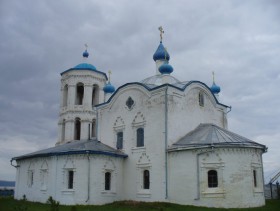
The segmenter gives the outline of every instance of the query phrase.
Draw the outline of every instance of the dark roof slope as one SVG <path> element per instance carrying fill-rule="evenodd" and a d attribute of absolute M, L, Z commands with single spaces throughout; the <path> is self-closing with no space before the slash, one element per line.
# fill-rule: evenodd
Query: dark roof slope
<path fill-rule="evenodd" d="M 175 143 L 168 149 L 172 151 L 180 148 L 180 149 L 184 148 L 185 149 L 193 148 L 214 147 L 241 147 L 260 148 L 266 151 L 266 146 L 250 140 L 237 134 L 217 126 L 213 124 L 201 124 L 196 128 L 190 132 Z"/>
<path fill-rule="evenodd" d="M 82 154 L 100 154 L 112 156 L 117 157 L 126 157 L 128 156 L 121 151 L 120 151 L 102 143 L 96 139 L 92 139 L 94 140 L 87 140 L 75 141 L 73 142 L 60 145 L 50 148 L 42 150 L 28 154 L 12 158 L 12 160 L 19 160 L 28 158 L 39 157 L 46 157 L 56 155 L 61 155 Z"/>

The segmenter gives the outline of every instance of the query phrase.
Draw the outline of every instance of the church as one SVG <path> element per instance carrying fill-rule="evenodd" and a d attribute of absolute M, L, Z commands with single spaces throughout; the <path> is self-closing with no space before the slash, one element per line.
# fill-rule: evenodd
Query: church
<path fill-rule="evenodd" d="M 262 154 L 266 152 L 267 147 L 228 130 L 227 114 L 232 108 L 219 101 L 220 86 L 216 85 L 213 76 L 213 83 L 210 87 L 201 81 L 191 80 L 183 82 L 172 76 L 173 68 L 169 62 L 170 56 L 163 44 L 162 37 L 163 31 L 160 26 L 160 42 L 152 57 L 155 63 L 155 70 L 151 72 L 151 76 L 138 82 L 127 83 L 115 89 L 111 82 L 110 75 L 99 70 L 89 62 L 89 53 L 87 49 L 82 53 L 84 62 L 61 72 L 60 105 L 58 125 L 58 140 L 54 147 L 15 157 L 11 159 L 11 164 L 17 168 L 15 198 L 20 199 L 25 195 L 28 201 L 45 202 L 51 196 L 62 204 L 68 205 L 81 204 L 104 204 L 124 200 L 129 200 L 150 202 L 154 201 L 175 203 L 187 205 L 231 208 L 256 207 L 265 205 Z"/>

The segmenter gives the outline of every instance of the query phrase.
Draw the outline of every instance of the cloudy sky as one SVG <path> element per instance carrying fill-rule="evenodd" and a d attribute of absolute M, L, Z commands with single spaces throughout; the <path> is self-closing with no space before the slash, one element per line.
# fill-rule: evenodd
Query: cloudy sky
<path fill-rule="evenodd" d="M 276 0 L 181 0 L 174 1 L 152 0 L 114 0 L 110 1 L 88 0 L 81 1 L 59 0 L 27 0 L 23 1 L 9 0 L 0 0 L 0 7 L 0 179 L 15 180 L 15 169 L 8 163 L 12 157 L 53 146 L 57 140 L 57 127 L 59 107 L 60 73 L 82 62 L 83 44 L 88 43 L 89 62 L 96 66 L 98 70 L 106 72 L 112 70 L 112 83 L 117 87 L 128 82 L 141 80 L 155 73 L 155 64 L 151 57 L 159 44 L 159 34 L 158 27 L 162 25 L 165 31 L 163 41 L 171 57 L 170 63 L 174 69 L 173 75 L 182 81 L 199 80 L 211 86 L 212 82 L 211 72 L 215 70 L 215 82 L 221 87 L 220 102 L 233 107 L 228 115 L 229 129 L 234 132 L 267 146 L 269 151 L 263 155 L 266 182 L 275 173 L 280 170 L 280 155 L 279 151 L 280 133 L 280 70 L 280 2 Z"/>

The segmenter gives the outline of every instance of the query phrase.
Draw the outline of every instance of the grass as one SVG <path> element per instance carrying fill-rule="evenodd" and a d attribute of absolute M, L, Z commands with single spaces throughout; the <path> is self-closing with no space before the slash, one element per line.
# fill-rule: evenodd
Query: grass
<path fill-rule="evenodd" d="M 179 211 L 220 211 L 224 210 L 231 211 L 243 211 L 247 210 L 252 211 L 280 211 L 280 200 L 267 200 L 264 207 L 255 208 L 233 209 L 212 208 L 198 207 L 182 205 L 174 204 L 170 203 L 154 202 L 150 203 L 144 202 L 124 201 L 111 203 L 106 205 L 94 205 L 86 206 L 88 205 L 67 206 L 59 205 L 59 211 L 111 211 L 109 210 L 116 211 L 127 211 L 131 210 L 135 211 L 142 210 L 149 211 L 147 210 L 162 211 L 170 211 L 174 210 Z M 0 200 L 0 211 L 52 211 L 50 205 L 46 204 L 31 202 L 20 200 L 15 200 L 10 197 L 2 197 Z"/>

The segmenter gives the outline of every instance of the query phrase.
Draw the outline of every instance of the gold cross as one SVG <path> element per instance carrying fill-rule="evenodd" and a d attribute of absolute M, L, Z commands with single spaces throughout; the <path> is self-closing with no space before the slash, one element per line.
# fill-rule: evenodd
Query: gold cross
<path fill-rule="evenodd" d="M 112 73 L 110 69 L 108 72 L 109 78 L 109 83 L 110 81 L 110 77 Z"/>
<path fill-rule="evenodd" d="M 160 33 L 160 40 L 162 43 L 162 39 L 164 31 L 161 25 L 158 29 L 159 29 Z"/>
<path fill-rule="evenodd" d="M 212 73 L 213 79 L 213 83 L 215 83 L 214 78 L 215 74 L 213 70 Z"/>

